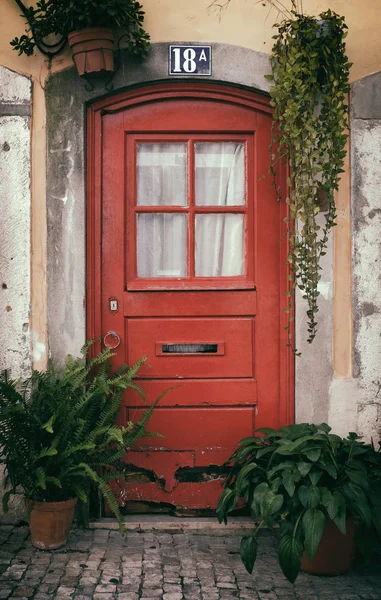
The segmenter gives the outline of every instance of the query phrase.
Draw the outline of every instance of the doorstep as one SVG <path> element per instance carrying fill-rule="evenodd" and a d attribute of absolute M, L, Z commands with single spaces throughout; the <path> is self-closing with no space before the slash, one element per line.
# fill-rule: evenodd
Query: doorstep
<path fill-rule="evenodd" d="M 194 533 L 206 531 L 223 534 L 227 532 L 247 530 L 253 528 L 253 519 L 249 517 L 230 517 L 227 525 L 219 523 L 217 519 L 212 517 L 199 518 L 184 518 L 165 515 L 131 515 L 126 517 L 125 524 L 127 531 L 174 531 L 178 530 L 194 532 Z M 95 529 L 103 529 L 118 530 L 118 524 L 116 520 L 111 518 L 101 518 L 89 524 L 90 528 Z"/>

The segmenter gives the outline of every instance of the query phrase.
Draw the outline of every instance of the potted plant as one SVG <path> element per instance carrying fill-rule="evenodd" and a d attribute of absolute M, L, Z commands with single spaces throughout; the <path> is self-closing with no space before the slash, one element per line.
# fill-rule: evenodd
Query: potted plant
<path fill-rule="evenodd" d="M 297 424 L 283 427 L 279 430 L 259 429 L 254 436 L 243 439 L 227 464 L 229 471 L 217 509 L 217 515 L 220 522 L 227 522 L 228 515 L 244 498 L 254 519 L 253 533 L 242 538 L 240 552 L 243 563 L 249 572 L 253 571 L 257 549 L 257 535 L 262 527 L 279 527 L 279 562 L 284 574 L 293 583 L 301 569 L 322 574 L 339 574 L 350 568 L 353 557 L 355 540 L 360 549 L 369 546 L 376 540 L 381 540 L 381 452 L 369 444 L 362 443 L 354 432 L 345 439 L 333 434 L 328 425 Z"/>
<path fill-rule="evenodd" d="M 21 54 L 31 55 L 36 45 L 41 49 L 49 35 L 53 34 L 67 38 L 72 49 L 74 61 L 81 76 L 114 71 L 113 50 L 114 35 L 112 30 L 117 27 L 124 30 L 123 36 L 127 41 L 127 47 L 129 51 L 138 56 L 145 57 L 149 49 L 149 36 L 143 28 L 144 12 L 140 3 L 134 0 L 70 0 L 38 0 L 35 8 L 23 9 L 23 16 L 27 19 L 28 27 L 27 33 L 11 41 L 11 45 Z M 56 54 L 49 50 L 55 46 L 45 43 L 46 54 Z"/>
<path fill-rule="evenodd" d="M 300 354 L 295 347 L 291 326 L 294 310 L 294 289 L 298 287 L 307 305 L 307 340 L 310 344 L 316 336 L 319 289 L 321 274 L 320 260 L 326 253 L 330 230 L 336 223 L 335 193 L 338 188 L 346 154 L 348 119 L 349 70 L 351 65 L 346 54 L 345 38 L 347 34 L 347 27 L 343 17 L 330 10 L 324 11 L 316 17 L 303 13 L 303 0 L 260 0 L 260 4 L 277 12 L 279 20 L 274 26 L 277 30 L 273 38 L 274 42 L 270 55 L 271 73 L 265 77 L 272 83 L 269 91 L 273 110 L 272 141 L 270 147 L 270 171 L 279 201 L 281 194 L 277 179 L 278 164 L 287 163 L 289 167 L 288 186 L 286 202 L 289 206 L 289 215 L 286 219 L 289 248 L 288 257 L 289 276 L 291 289 L 287 291 L 288 304 L 285 310 L 289 317 L 287 326 L 289 345 L 296 354 Z M 232 0 L 213 0 L 211 6 L 220 11 L 228 7 Z M 323 218 L 319 218 L 319 212 L 324 212 Z"/>
<path fill-rule="evenodd" d="M 299 288 L 307 304 L 308 330 L 307 342 L 311 343 L 316 335 L 320 273 L 320 258 L 325 255 L 330 231 L 336 223 L 335 194 L 338 188 L 346 154 L 349 81 L 350 64 L 346 54 L 345 40 L 347 29 L 344 18 L 330 10 L 321 13 L 317 18 L 304 14 L 297 0 L 291 0 L 292 9 L 283 13 L 283 20 L 274 26 L 278 28 L 270 57 L 272 73 L 266 77 L 271 81 L 270 94 L 274 122 L 271 152 L 271 171 L 278 194 L 276 183 L 277 163 L 285 161 L 289 164 L 288 193 L 289 216 L 286 220 L 288 229 L 289 249 L 288 261 L 294 286 Z M 293 307 L 292 294 L 288 293 L 290 300 L 286 311 L 292 317 Z M 288 327 L 289 343 L 292 348 L 292 335 L 289 322 Z M 324 208 L 323 225 L 317 216 Z M 274 0 L 269 0 L 270 6 L 278 3 Z"/>
<path fill-rule="evenodd" d="M 62 370 L 58 368 L 50 360 L 45 372 L 34 371 L 29 379 L 23 382 L 10 380 L 5 372 L 0 380 L 0 464 L 5 465 L 5 492 L 3 496 L 3 510 L 7 511 L 10 498 L 13 494 L 24 494 L 26 501 L 33 544 L 39 548 L 50 549 L 63 546 L 72 521 L 76 502 L 87 503 L 91 489 L 96 486 L 117 519 L 122 533 L 124 529 L 123 520 L 116 497 L 109 486 L 109 482 L 125 476 L 122 460 L 126 452 L 140 437 L 147 436 L 146 425 L 159 398 L 145 411 L 141 420 L 136 423 L 129 422 L 126 426 L 117 425 L 123 394 L 127 388 L 133 388 L 144 398 L 142 390 L 133 380 L 145 360 L 145 356 L 129 369 L 125 364 L 114 374 L 110 373 L 111 350 L 106 349 L 93 358 L 87 360 L 90 343 L 83 348 L 81 359 L 69 355 Z"/>

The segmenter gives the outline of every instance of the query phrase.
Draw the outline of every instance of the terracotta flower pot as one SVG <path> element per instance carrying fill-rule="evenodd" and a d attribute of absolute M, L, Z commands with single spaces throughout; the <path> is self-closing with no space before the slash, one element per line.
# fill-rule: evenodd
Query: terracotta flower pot
<path fill-rule="evenodd" d="M 346 524 L 346 534 L 342 534 L 336 525 L 332 520 L 327 519 L 324 531 L 314 559 L 312 563 L 308 560 L 306 553 L 304 553 L 301 566 L 301 570 L 314 574 L 321 575 L 338 575 L 349 571 L 352 566 L 355 553 L 355 524 L 353 520 L 349 519 Z"/>
<path fill-rule="evenodd" d="M 111 29 L 98 27 L 99 28 L 89 28 L 80 30 L 73 32 L 68 35 L 68 42 L 71 47 L 74 61 L 80 76 L 95 75 L 114 71 L 113 47 L 114 35 Z"/>
<path fill-rule="evenodd" d="M 42 549 L 49 550 L 59 548 L 65 544 L 74 516 L 75 506 L 77 502 L 77 497 L 69 500 L 60 502 L 36 502 L 26 499 L 26 504 L 29 516 L 29 523 L 33 546 Z"/>

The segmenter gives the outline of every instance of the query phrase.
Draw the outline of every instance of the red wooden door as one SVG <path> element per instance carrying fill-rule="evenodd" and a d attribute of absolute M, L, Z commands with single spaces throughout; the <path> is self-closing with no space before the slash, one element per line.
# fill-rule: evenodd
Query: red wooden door
<path fill-rule="evenodd" d="M 158 86 L 140 94 L 135 92 L 97 104 L 90 110 L 88 249 L 88 335 L 94 337 L 115 331 L 120 339 L 115 364 L 132 363 L 145 354 L 149 365 L 140 369 L 141 384 L 150 402 L 164 390 L 174 386 L 161 400 L 148 427 L 165 437 L 145 439 L 125 457 L 133 471 L 124 498 L 138 503 L 190 509 L 214 508 L 222 487 L 217 468 L 226 460 L 240 439 L 251 434 L 256 426 L 279 426 L 292 420 L 291 389 L 292 371 L 283 328 L 285 319 L 282 310 L 287 280 L 285 247 L 280 244 L 286 207 L 276 201 L 270 178 L 261 178 L 268 170 L 271 117 L 266 101 L 249 93 L 208 85 L 182 84 L 175 87 Z M 138 419 L 144 409 L 137 393 L 126 394 L 124 419 Z"/>

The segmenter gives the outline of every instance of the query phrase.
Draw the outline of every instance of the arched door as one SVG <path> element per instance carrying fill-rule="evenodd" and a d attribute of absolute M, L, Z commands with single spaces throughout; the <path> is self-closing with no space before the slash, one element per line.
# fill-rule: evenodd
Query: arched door
<path fill-rule="evenodd" d="M 214 508 L 221 489 L 218 468 L 228 457 L 240 439 L 251 434 L 256 427 L 277 427 L 292 421 L 292 368 L 284 327 L 286 320 L 282 309 L 287 286 L 286 243 L 281 244 L 286 208 L 276 198 L 268 173 L 271 115 L 267 100 L 250 92 L 214 85 L 186 83 L 139 89 L 94 105 L 89 110 L 88 216 L 88 337 L 97 338 L 114 331 L 120 339 L 115 364 L 132 363 L 145 353 L 149 364 L 141 369 L 140 382 L 150 402 L 164 390 L 173 387 L 161 400 L 148 427 L 165 437 L 146 439 L 125 458 L 131 466 L 131 477 L 123 497 L 138 506 L 183 507 L 187 510 Z M 137 393 L 126 394 L 124 419 L 138 419 L 144 409 Z"/>

